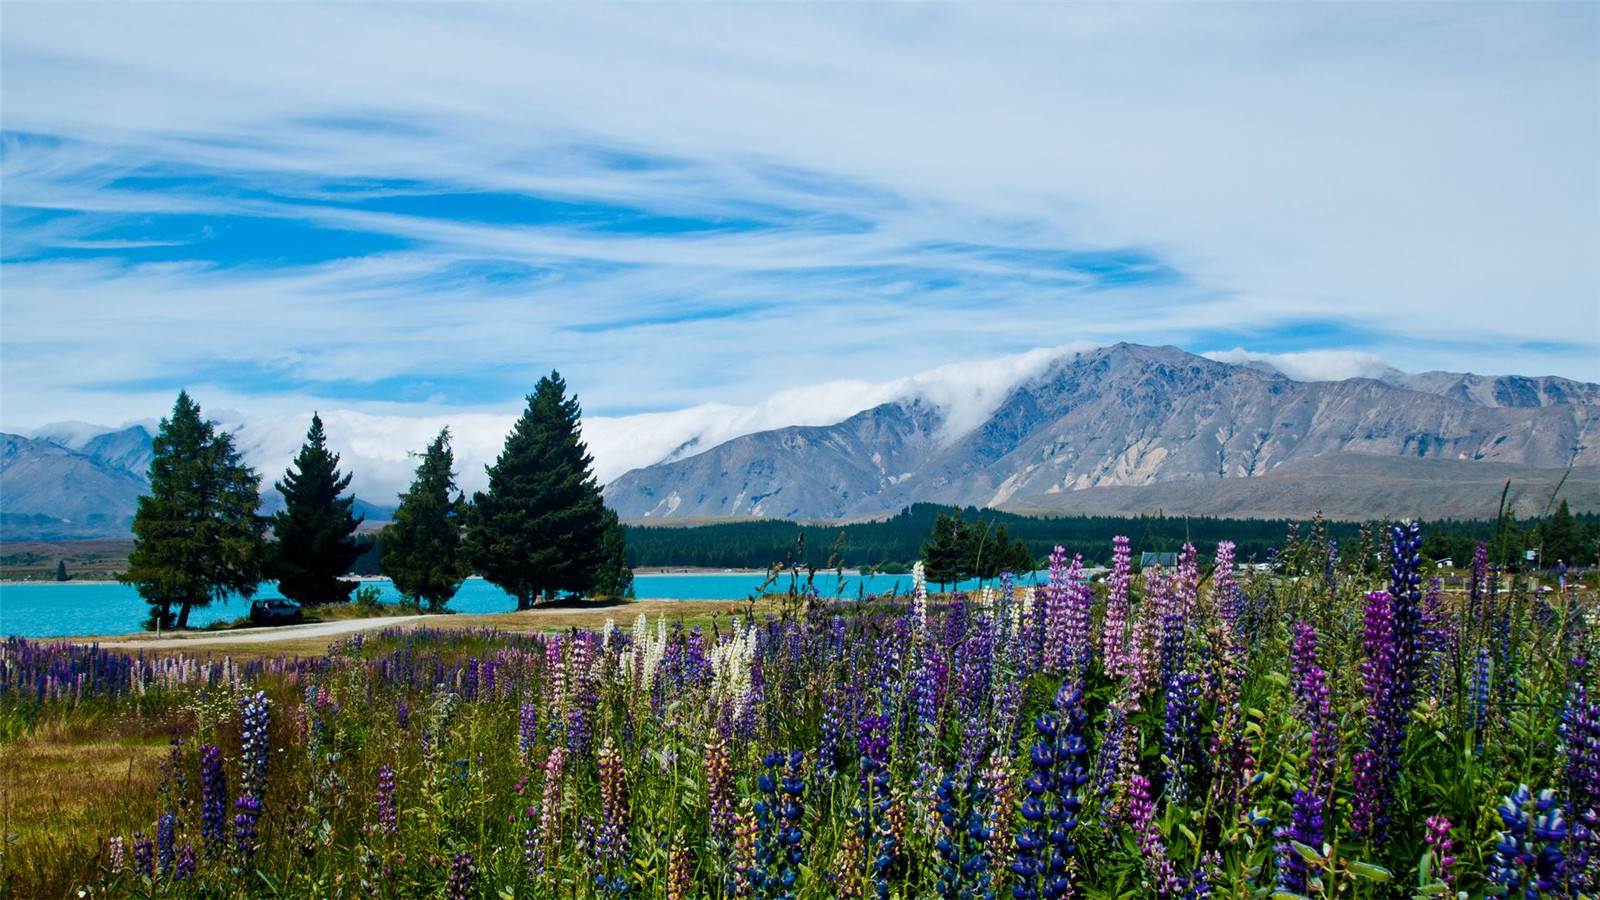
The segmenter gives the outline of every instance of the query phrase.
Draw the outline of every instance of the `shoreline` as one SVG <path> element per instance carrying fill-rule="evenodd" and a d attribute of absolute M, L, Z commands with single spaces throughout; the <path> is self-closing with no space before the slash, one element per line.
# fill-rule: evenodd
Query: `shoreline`
<path fill-rule="evenodd" d="M 637 598 L 627 602 L 591 607 L 547 607 L 518 611 L 420 613 L 273 626 L 257 626 L 212 630 L 204 628 L 157 632 L 144 630 L 111 634 L 34 636 L 21 639 L 35 643 L 62 642 L 83 645 L 96 645 L 121 650 L 172 650 L 192 646 L 198 650 L 217 650 L 219 645 L 242 644 L 260 645 L 305 640 L 308 636 L 323 637 L 391 627 L 416 625 L 426 621 L 459 622 L 481 619 L 492 619 L 491 627 L 534 623 L 541 619 L 573 616 L 619 618 L 616 614 L 638 606 L 637 613 L 663 615 L 667 606 L 709 604 L 725 606 L 742 605 L 747 601 L 709 598 Z"/>
<path fill-rule="evenodd" d="M 643 567 L 632 570 L 635 577 L 686 576 L 745 576 L 766 575 L 769 570 L 757 569 L 689 567 L 671 566 L 667 567 Z M 113 579 L 83 579 L 73 578 L 66 581 L 50 579 L 0 579 L 0 587 L 19 585 L 40 586 L 103 585 L 117 585 L 123 583 Z M 377 582 L 391 582 L 388 576 L 349 576 L 350 580 L 363 584 Z M 859 569 L 846 567 L 842 573 L 848 577 L 862 577 Z M 873 577 L 895 578 L 910 577 L 909 572 L 895 575 L 879 572 Z M 818 575 L 835 573 L 836 569 L 817 569 Z M 484 580 L 482 576 L 472 575 L 466 580 Z"/>

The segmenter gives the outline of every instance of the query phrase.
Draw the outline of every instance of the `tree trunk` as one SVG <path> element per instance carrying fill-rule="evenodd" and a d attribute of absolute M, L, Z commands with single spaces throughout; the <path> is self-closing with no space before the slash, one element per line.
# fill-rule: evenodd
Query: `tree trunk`
<path fill-rule="evenodd" d="M 188 628 L 187 622 L 191 608 L 191 604 L 186 602 L 181 604 L 180 611 L 176 623 L 176 628 L 180 631 Z"/>

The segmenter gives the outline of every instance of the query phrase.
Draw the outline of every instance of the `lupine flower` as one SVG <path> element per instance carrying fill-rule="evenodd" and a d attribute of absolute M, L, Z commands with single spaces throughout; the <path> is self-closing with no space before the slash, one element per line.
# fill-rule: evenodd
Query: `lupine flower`
<path fill-rule="evenodd" d="M 919 641 L 926 636 L 928 627 L 928 599 L 924 563 L 919 559 L 913 566 L 912 571 L 913 584 L 912 593 L 912 602 L 913 620 L 915 628 L 914 635 Z"/>
<path fill-rule="evenodd" d="M 107 838 L 107 867 L 113 876 L 119 876 L 126 868 L 126 852 L 124 839 L 120 835 Z"/>
<path fill-rule="evenodd" d="M 1025 795 L 1020 810 L 1024 823 L 1016 842 L 1016 853 L 1010 869 L 1018 877 L 1013 892 L 1017 900 L 1066 897 L 1072 890 L 1071 864 L 1078 852 L 1073 834 L 1078 825 L 1082 799 L 1081 790 L 1088 780 L 1087 718 L 1082 707 L 1082 688 L 1065 682 L 1055 697 L 1054 711 L 1041 713 L 1034 724 L 1039 737 L 1031 749 L 1032 771 L 1024 783 Z"/>
<path fill-rule="evenodd" d="M 887 899 L 889 892 L 887 870 L 893 861 L 897 846 L 894 827 L 890 819 L 890 775 L 888 770 L 889 726 L 887 718 L 880 714 L 868 714 L 862 718 L 859 741 L 861 774 L 860 802 L 854 810 L 859 823 L 857 831 L 862 843 L 866 873 L 876 896 Z"/>
<path fill-rule="evenodd" d="M 185 881 L 194 876 L 198 863 L 197 854 L 192 844 L 186 841 L 178 849 L 172 878 L 176 881 Z"/>
<path fill-rule="evenodd" d="M 1576 889 L 1591 893 L 1597 890 L 1595 869 L 1600 868 L 1600 704 L 1590 702 L 1587 690 L 1581 683 L 1574 685 L 1563 713 L 1560 730 L 1561 752 L 1564 758 L 1563 781 L 1567 797 L 1566 813 L 1571 829 L 1572 858 L 1570 862 Z"/>
<path fill-rule="evenodd" d="M 377 829 L 379 833 L 392 836 L 398 833 L 398 822 L 395 801 L 395 789 L 396 779 L 394 770 L 388 763 L 379 766 L 376 789 Z"/>
<path fill-rule="evenodd" d="M 257 691 L 254 695 L 240 699 L 241 718 L 241 790 L 259 799 L 264 791 L 269 755 L 268 733 L 269 715 L 269 704 L 264 692 Z"/>
<path fill-rule="evenodd" d="M 1353 758 L 1355 796 L 1353 801 L 1352 828 L 1376 840 L 1383 836 L 1388 823 L 1394 779 L 1398 772 L 1400 750 L 1404 733 L 1396 721 L 1396 671 L 1399 661 L 1392 630 L 1391 595 L 1386 592 L 1368 593 L 1365 618 L 1364 661 L 1362 665 L 1363 685 L 1366 696 L 1366 744 Z"/>
<path fill-rule="evenodd" d="M 533 703 L 524 703 L 521 707 L 519 717 L 519 751 L 524 761 L 528 759 L 534 745 L 538 738 L 538 709 Z"/>
<path fill-rule="evenodd" d="M 686 900 L 690 895 L 693 879 L 693 862 L 692 855 L 680 834 L 670 847 L 666 891 L 668 900 Z"/>
<path fill-rule="evenodd" d="M 409 729 L 410 719 L 410 705 L 403 701 L 399 701 L 396 706 L 396 723 L 399 730 L 406 731 Z"/>
<path fill-rule="evenodd" d="M 201 807 L 200 814 L 200 830 L 208 856 L 215 858 L 221 855 L 225 846 L 226 830 L 227 789 L 225 772 L 223 768 L 220 749 L 214 745 L 203 745 L 200 752 Z"/>
<path fill-rule="evenodd" d="M 1433 872 L 1436 879 L 1447 885 L 1454 884 L 1454 875 L 1451 869 L 1457 859 L 1453 856 L 1454 842 L 1450 836 L 1453 825 L 1445 816 L 1435 815 L 1426 820 L 1425 844 L 1433 854 L 1434 862 Z"/>
<path fill-rule="evenodd" d="M 234 818 L 235 834 L 235 847 L 239 855 L 246 859 L 253 855 L 257 847 L 257 826 L 261 813 L 261 802 L 254 796 L 247 793 L 239 795 L 235 803 L 236 814 Z"/>
<path fill-rule="evenodd" d="M 1474 657 L 1474 665 L 1469 686 L 1469 696 L 1472 714 L 1472 728 L 1477 744 L 1481 746 L 1488 718 L 1491 680 L 1491 656 L 1488 647 L 1480 647 Z"/>
<path fill-rule="evenodd" d="M 1234 571 L 1236 546 L 1233 541 L 1220 541 L 1217 547 L 1212 578 L 1213 586 L 1212 593 L 1218 616 L 1229 632 L 1237 632 L 1239 615 L 1238 600 L 1239 590 Z"/>
<path fill-rule="evenodd" d="M 940 858 L 937 886 L 940 896 L 949 900 L 969 900 L 991 897 L 989 863 L 986 851 L 991 836 L 983 810 L 986 797 L 981 780 L 970 778 L 966 791 L 958 791 L 948 774 L 940 782 L 935 791 L 935 808 L 940 824 L 940 832 L 936 840 L 936 849 Z"/>
<path fill-rule="evenodd" d="M 1183 804 L 1190 795 L 1196 770 L 1200 762 L 1199 727 L 1200 676 L 1191 672 L 1181 672 L 1173 675 L 1166 688 L 1162 740 L 1163 754 L 1167 762 L 1164 777 L 1164 786 L 1171 803 Z"/>
<path fill-rule="evenodd" d="M 156 851 L 159 872 L 163 877 L 171 875 L 176 859 L 175 841 L 177 818 L 175 814 L 169 811 L 161 814 L 157 824 Z"/>
<path fill-rule="evenodd" d="M 544 766 L 544 780 L 539 811 L 538 835 L 534 857 L 530 864 L 536 876 L 543 873 L 545 861 L 554 857 L 559 848 L 561 839 L 560 826 L 562 811 L 562 781 L 564 773 L 566 752 L 564 747 L 557 745 L 552 748 Z"/>
<path fill-rule="evenodd" d="M 453 856 L 444 895 L 451 900 L 466 900 L 471 894 L 474 873 L 475 871 L 473 854 L 468 853 L 458 853 Z"/>
<path fill-rule="evenodd" d="M 609 740 L 598 754 L 598 764 L 603 816 L 602 825 L 596 841 L 598 851 L 612 873 L 597 875 L 596 884 L 603 892 L 619 894 L 628 892 L 627 870 L 626 863 L 631 816 L 627 785 L 620 756 Z"/>
<path fill-rule="evenodd" d="M 731 838 L 736 819 L 731 770 L 726 745 L 721 736 L 713 735 L 706 745 L 704 754 L 707 806 L 710 830 L 713 835 L 721 835 L 724 839 Z"/>
<path fill-rule="evenodd" d="M 1403 733 L 1415 702 L 1420 676 L 1425 667 L 1430 644 L 1425 627 L 1421 593 L 1420 554 L 1421 543 L 1420 526 L 1414 522 L 1405 525 L 1395 526 L 1392 533 L 1389 595 L 1392 603 L 1393 639 L 1396 655 L 1394 686 L 1395 724 Z"/>
<path fill-rule="evenodd" d="M 1567 826 L 1561 815 L 1561 806 L 1551 789 L 1542 790 L 1535 799 L 1527 785 L 1520 786 L 1503 800 L 1497 810 L 1505 828 L 1498 833 L 1495 849 L 1488 872 L 1490 882 L 1499 886 L 1504 895 L 1531 898 L 1565 895 L 1566 859 L 1561 847 L 1568 835 Z"/>
<path fill-rule="evenodd" d="M 1058 673 L 1065 667 L 1068 650 L 1069 630 L 1069 595 L 1065 551 L 1064 547 L 1056 545 L 1050 554 L 1048 580 L 1045 589 L 1043 607 L 1043 632 L 1042 667 L 1045 672 Z"/>
<path fill-rule="evenodd" d="M 1106 609 L 1102 624 L 1101 650 L 1104 670 L 1106 674 L 1114 677 L 1126 674 L 1127 632 L 1130 607 L 1129 593 L 1131 565 L 1131 553 L 1128 537 L 1119 535 L 1113 538 L 1113 565 L 1108 580 L 1108 589 Z"/>
<path fill-rule="evenodd" d="M 989 835 L 985 853 L 995 870 L 1008 869 L 1013 845 L 1011 826 L 1017 800 L 1018 780 L 1009 758 L 1009 752 L 998 746 L 992 751 L 982 774 L 984 795 L 987 799 L 985 820 Z"/>
<path fill-rule="evenodd" d="M 1130 828 L 1137 837 L 1139 849 L 1151 879 L 1147 884 L 1159 896 L 1171 895 L 1178 886 L 1168 854 L 1165 841 L 1155 823 L 1155 806 L 1150 782 L 1143 775 L 1135 773 L 1130 779 L 1128 791 L 1127 809 Z"/>
<path fill-rule="evenodd" d="M 764 770 L 758 778 L 759 796 L 753 807 L 757 831 L 753 845 L 754 862 L 744 872 L 751 891 L 759 898 L 789 898 L 804 859 L 803 836 L 800 825 L 804 812 L 803 755 L 797 751 L 787 754 L 774 750 L 763 759 Z"/>
<path fill-rule="evenodd" d="M 1090 625 L 1094 595 L 1083 572 L 1083 563 L 1081 555 L 1075 555 L 1065 575 L 1064 594 L 1064 645 L 1061 666 L 1074 678 L 1082 679 L 1088 671 L 1092 656 Z"/>
<path fill-rule="evenodd" d="M 1274 836 L 1279 842 L 1276 848 L 1278 861 L 1277 886 L 1279 890 L 1299 895 L 1309 894 L 1309 865 L 1292 844 L 1299 843 L 1320 852 L 1324 841 L 1324 799 L 1313 791 L 1298 789 L 1293 793 L 1290 824 L 1275 831 Z"/>
<path fill-rule="evenodd" d="M 1317 633 L 1309 623 L 1301 621 L 1295 624 L 1291 658 L 1292 672 L 1294 676 L 1296 699 L 1308 731 L 1308 740 L 1311 752 L 1308 762 L 1310 788 L 1326 799 L 1333 786 L 1338 759 L 1338 724 L 1333 709 L 1325 672 L 1317 661 Z"/>
<path fill-rule="evenodd" d="M 144 878 L 155 878 L 155 855 L 153 842 L 141 832 L 136 832 L 134 836 L 133 849 L 135 874 Z"/>

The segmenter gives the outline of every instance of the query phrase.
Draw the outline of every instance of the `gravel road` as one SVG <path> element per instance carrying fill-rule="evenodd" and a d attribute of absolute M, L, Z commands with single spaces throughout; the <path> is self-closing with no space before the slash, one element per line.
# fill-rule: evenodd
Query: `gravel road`
<path fill-rule="evenodd" d="M 101 647 L 125 649 L 174 649 L 197 645 L 213 646 L 218 645 L 264 643 L 333 636 L 400 625 L 432 617 L 427 615 L 410 615 L 343 620 L 331 622 L 269 627 L 250 628 L 218 632 L 197 631 L 174 637 L 127 638 L 96 641 Z"/>

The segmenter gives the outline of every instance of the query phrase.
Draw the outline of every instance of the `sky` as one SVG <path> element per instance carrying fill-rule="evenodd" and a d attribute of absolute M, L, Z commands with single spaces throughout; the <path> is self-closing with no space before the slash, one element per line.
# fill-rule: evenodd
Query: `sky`
<path fill-rule="evenodd" d="M 1172 344 L 1229 358 L 1278 360 L 1297 377 L 1342 377 L 1383 367 L 1600 377 L 1600 7 L 1592 3 L 666 5 L 7 4 L 0 33 L 0 430 L 26 432 L 63 420 L 111 425 L 160 417 L 184 386 L 215 416 L 245 425 L 266 464 L 288 455 L 313 408 L 387 491 L 434 429 L 450 423 L 471 463 L 490 457 L 538 376 L 558 368 L 579 395 L 603 476 L 752 429 L 833 420 L 906 389 L 944 391 L 969 417 L 1056 352 L 1120 340 Z"/>

